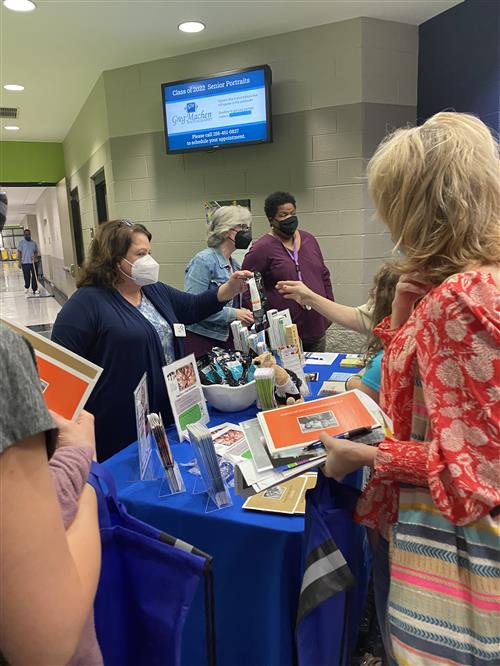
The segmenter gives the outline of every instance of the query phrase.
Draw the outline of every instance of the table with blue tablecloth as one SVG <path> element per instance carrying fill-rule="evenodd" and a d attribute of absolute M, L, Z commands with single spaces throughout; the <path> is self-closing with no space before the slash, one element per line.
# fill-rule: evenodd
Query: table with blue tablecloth
<path fill-rule="evenodd" d="M 190 543 L 213 556 L 217 647 L 217 662 L 219 666 L 290 666 L 295 661 L 294 634 L 302 571 L 304 517 L 246 511 L 242 509 L 243 499 L 231 492 L 234 506 L 206 513 L 206 494 L 193 494 L 195 479 L 182 465 L 195 458 L 189 443 L 180 443 L 174 428 L 167 432 L 175 459 L 180 463 L 187 493 L 159 498 L 161 481 L 129 481 L 138 477 L 138 463 L 137 444 L 132 444 L 105 463 L 115 478 L 120 498 L 131 514 L 178 538 Z M 187 618 L 183 639 L 183 665 L 200 666 L 206 663 L 203 590 L 200 589 Z M 210 427 L 226 421 L 238 423 L 254 417 L 257 409 L 253 406 L 243 412 L 225 413 L 210 409 Z M 310 384 L 314 396 L 331 373 L 340 369 L 338 357 L 332 366 L 308 365 L 305 370 L 319 372 L 319 381 Z"/>

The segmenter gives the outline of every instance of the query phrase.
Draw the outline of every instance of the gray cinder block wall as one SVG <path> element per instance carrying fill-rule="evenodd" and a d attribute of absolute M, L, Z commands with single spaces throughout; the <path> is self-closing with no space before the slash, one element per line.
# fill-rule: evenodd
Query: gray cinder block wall
<path fill-rule="evenodd" d="M 300 225 L 317 236 L 333 280 L 336 300 L 353 305 L 365 302 L 377 266 L 390 254 L 392 243 L 383 225 L 376 219 L 364 179 L 364 168 L 376 145 L 390 129 L 415 121 L 418 31 L 416 26 L 361 18 L 105 72 L 88 109 L 78 118 L 64 144 L 70 187 L 79 186 L 85 233 L 89 235 L 97 220 L 90 178 L 101 166 L 105 169 L 110 217 L 126 217 L 145 223 L 153 234 L 153 252 L 161 265 L 161 279 L 181 289 L 186 262 L 205 245 L 205 225 L 202 201 L 208 199 L 251 198 L 255 238 L 269 230 L 263 211 L 265 195 L 278 188 L 292 191 L 297 199 Z M 160 87 L 160 83 L 265 63 L 273 70 L 273 144 L 175 156 L 165 154 Z M 87 127 L 91 114 L 99 118 L 101 133 L 108 138 L 81 164 L 85 151 L 79 129 Z M 359 348 L 358 337 L 332 327 L 329 332 L 329 346 L 351 352 Z"/>

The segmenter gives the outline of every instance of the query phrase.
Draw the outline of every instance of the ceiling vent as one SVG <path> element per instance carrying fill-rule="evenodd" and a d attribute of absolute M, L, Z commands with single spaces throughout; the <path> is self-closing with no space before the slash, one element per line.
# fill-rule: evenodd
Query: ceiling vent
<path fill-rule="evenodd" d="M 18 108 L 10 107 L 0 107 L 0 118 L 17 119 L 18 117 L 18 113 L 19 109 Z"/>

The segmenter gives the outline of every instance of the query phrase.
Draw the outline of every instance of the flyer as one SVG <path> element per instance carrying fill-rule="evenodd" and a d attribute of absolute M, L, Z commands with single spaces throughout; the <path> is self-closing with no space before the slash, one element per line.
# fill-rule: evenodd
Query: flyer
<path fill-rule="evenodd" d="M 0 322 L 25 338 L 31 345 L 34 350 L 44 398 L 48 408 L 68 419 L 76 419 L 86 403 L 102 372 L 102 368 L 92 363 L 33 331 L 10 320 L 1 318 Z"/>
<path fill-rule="evenodd" d="M 163 367 L 163 372 L 174 418 L 180 442 L 188 439 L 187 426 L 194 424 L 207 424 L 209 420 L 208 411 L 199 376 L 195 356 L 192 354 Z"/>
<path fill-rule="evenodd" d="M 148 466 L 150 461 L 152 448 L 149 425 L 147 417 L 149 413 L 149 401 L 147 385 L 147 373 L 145 372 L 135 390 L 134 391 L 134 401 L 136 418 L 137 438 L 139 458 L 140 476 L 141 480 L 145 480 L 148 475 Z"/>
<path fill-rule="evenodd" d="M 244 509 L 277 513 L 294 514 L 305 514 L 305 494 L 308 489 L 313 488 L 316 484 L 317 478 L 317 474 L 305 474 L 276 485 L 248 498 L 243 505 Z"/>

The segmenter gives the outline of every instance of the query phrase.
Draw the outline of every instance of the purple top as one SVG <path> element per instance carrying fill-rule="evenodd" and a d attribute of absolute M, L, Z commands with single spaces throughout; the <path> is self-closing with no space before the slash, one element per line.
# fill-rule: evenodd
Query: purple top
<path fill-rule="evenodd" d="M 298 280 L 298 269 L 301 273 L 302 281 L 315 292 L 333 301 L 334 299 L 329 270 L 325 265 L 319 245 L 314 236 L 306 231 L 300 230 L 301 245 L 298 251 L 298 268 L 295 264 L 294 259 L 278 237 L 267 233 L 254 243 L 244 259 L 241 270 L 257 271 L 262 274 L 270 307 L 280 310 L 289 308 L 292 320 L 298 327 L 298 331 L 301 338 L 306 340 L 323 336 L 330 323 L 321 315 L 313 310 L 307 310 L 293 300 L 288 300 L 279 294 L 275 288 L 276 283 L 281 280 Z"/>

